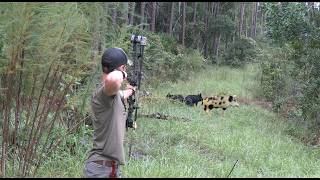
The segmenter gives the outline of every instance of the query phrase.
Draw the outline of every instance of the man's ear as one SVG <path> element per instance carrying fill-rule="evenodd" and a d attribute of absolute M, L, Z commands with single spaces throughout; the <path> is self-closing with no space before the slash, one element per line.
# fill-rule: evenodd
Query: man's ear
<path fill-rule="evenodd" d="M 126 69 L 126 64 L 122 65 L 123 70 L 125 67 Z"/>
<path fill-rule="evenodd" d="M 109 72 L 109 69 L 106 67 L 102 67 L 102 71 L 106 74 L 110 73 Z"/>

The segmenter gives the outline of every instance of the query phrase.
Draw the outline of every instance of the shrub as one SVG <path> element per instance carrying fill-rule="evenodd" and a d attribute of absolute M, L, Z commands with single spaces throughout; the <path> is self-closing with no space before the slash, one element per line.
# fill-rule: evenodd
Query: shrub
<path fill-rule="evenodd" d="M 302 110 L 304 118 L 310 119 L 314 121 L 317 126 L 320 126 L 320 111 L 319 113 L 320 105 L 320 73 L 319 68 L 320 70 L 320 64 L 318 60 L 320 54 L 320 50 L 311 48 L 307 50 L 307 56 L 303 58 L 305 58 L 307 62 L 303 67 L 301 67 L 302 71 L 299 71 L 303 74 L 302 78 L 303 78 L 301 83 L 302 87 L 303 96 L 301 101 L 300 106 Z"/>
<path fill-rule="evenodd" d="M 242 37 L 238 39 L 232 44 L 228 47 L 223 55 L 223 64 L 230 65 L 234 67 L 242 67 L 247 63 L 252 62 L 257 55 L 257 49 L 255 41 L 251 38 Z"/>
<path fill-rule="evenodd" d="M 298 94 L 298 87 L 296 82 L 293 78 L 292 75 L 295 66 L 293 62 L 289 60 L 288 55 L 289 54 L 283 53 L 283 49 L 279 48 L 275 49 L 268 53 L 265 52 L 261 57 L 262 58 L 260 63 L 262 71 L 260 87 L 265 98 L 269 101 L 273 102 L 274 106 L 272 107 L 277 111 L 282 110 L 284 104 L 292 103 L 296 101 L 297 96 L 292 96 Z"/>

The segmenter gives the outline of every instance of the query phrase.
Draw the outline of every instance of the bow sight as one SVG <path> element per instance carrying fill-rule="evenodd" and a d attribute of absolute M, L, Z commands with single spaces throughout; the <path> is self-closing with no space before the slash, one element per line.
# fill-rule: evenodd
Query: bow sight
<path fill-rule="evenodd" d="M 140 43 L 140 45 L 145 46 L 146 44 L 147 38 L 143 36 L 139 36 L 133 35 L 131 37 L 131 42 L 134 43 Z"/>
<path fill-rule="evenodd" d="M 128 129 L 129 127 L 135 129 L 136 129 L 137 125 L 136 124 L 137 115 L 138 103 L 138 95 L 140 88 L 142 73 L 143 56 L 144 48 L 146 45 L 147 38 L 143 36 L 132 35 L 131 37 L 131 41 L 133 50 L 132 54 L 133 62 L 133 66 L 129 69 L 131 69 L 128 74 L 128 82 L 133 86 L 137 86 L 137 90 L 133 94 L 133 95 L 128 98 L 128 103 L 129 105 L 128 110 L 128 114 L 126 122 L 126 128 Z"/>

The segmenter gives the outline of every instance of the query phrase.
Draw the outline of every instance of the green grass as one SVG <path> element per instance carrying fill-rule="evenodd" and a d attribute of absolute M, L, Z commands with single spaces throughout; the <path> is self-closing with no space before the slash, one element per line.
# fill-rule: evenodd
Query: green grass
<path fill-rule="evenodd" d="M 174 103 L 165 98 L 167 93 L 178 94 L 196 94 L 200 92 L 205 96 L 221 93 L 234 94 L 240 97 L 253 98 L 257 84 L 258 70 L 256 66 L 251 65 L 243 69 L 233 69 L 226 67 L 212 67 L 198 74 L 189 82 L 181 82 L 152 90 L 152 96 L 141 100 L 142 104 L 139 113 L 148 114 L 159 112 L 171 116 L 188 118 L 192 121 L 154 119 L 150 118 L 138 118 L 138 130 L 127 132 L 125 142 L 127 152 L 128 150 L 128 142 L 133 140 L 132 153 L 137 156 L 129 158 L 126 152 L 127 164 L 122 169 L 122 177 L 226 177 L 237 160 L 238 161 L 230 177 L 320 177 L 320 150 L 303 144 L 288 134 L 288 129 L 292 130 L 292 125 L 281 119 L 275 114 L 263 108 L 251 105 L 240 105 L 240 107 L 227 109 L 223 118 L 221 114 L 222 109 L 215 109 L 211 117 L 204 113 L 200 104 L 196 107 L 189 107 L 180 103 Z M 39 171 L 39 177 L 81 177 L 83 164 L 86 154 L 91 146 L 82 146 L 83 149 L 78 149 L 78 154 L 72 156 L 67 154 L 59 154 L 59 158 L 51 158 L 47 162 Z"/>

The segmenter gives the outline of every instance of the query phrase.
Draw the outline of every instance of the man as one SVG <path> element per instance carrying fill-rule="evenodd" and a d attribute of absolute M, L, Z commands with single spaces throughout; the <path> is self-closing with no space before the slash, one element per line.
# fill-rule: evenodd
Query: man
<path fill-rule="evenodd" d="M 120 177 L 120 172 L 119 165 L 123 165 L 125 163 L 124 152 L 124 147 L 123 145 L 126 121 L 126 110 L 124 104 L 125 99 L 126 99 L 134 93 L 135 87 L 128 85 L 124 90 L 120 90 L 122 83 L 127 78 L 126 67 L 128 59 L 126 53 L 120 48 L 109 48 L 104 52 L 101 60 L 103 73 L 101 84 L 92 95 L 92 100 L 91 104 L 93 113 L 95 117 L 93 121 L 94 132 L 93 147 L 89 153 L 86 162 L 85 160 L 84 173 L 85 177 L 91 178 L 95 177 L 100 178 L 111 178 Z"/>

